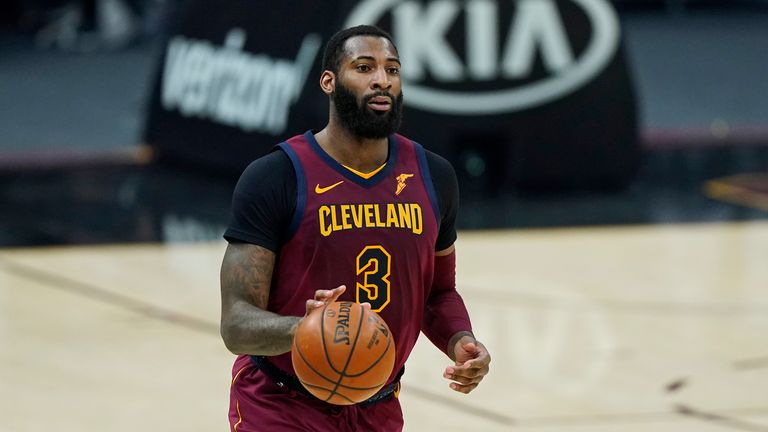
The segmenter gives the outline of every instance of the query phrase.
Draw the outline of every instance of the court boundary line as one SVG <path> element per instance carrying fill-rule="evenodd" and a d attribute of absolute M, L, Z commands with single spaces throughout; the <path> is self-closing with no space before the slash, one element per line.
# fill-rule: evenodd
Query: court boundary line
<path fill-rule="evenodd" d="M 116 293 L 95 285 L 73 279 L 57 274 L 14 262 L 4 257 L 0 257 L 0 266 L 10 273 L 20 277 L 40 283 L 50 288 L 56 289 L 74 294 L 112 306 L 128 310 L 151 319 L 177 325 L 184 328 L 202 333 L 219 335 L 219 325 L 196 317 L 166 308 L 128 296 Z"/>
<path fill-rule="evenodd" d="M 768 413 L 768 409 L 736 409 L 712 411 L 704 411 L 685 405 L 676 405 L 668 411 L 604 414 L 587 414 L 561 415 L 530 417 L 511 417 L 478 407 L 459 402 L 437 393 L 410 385 L 402 385 L 408 392 L 428 401 L 449 407 L 468 414 L 474 415 L 501 425 L 531 428 L 540 427 L 556 427 L 573 425 L 575 423 L 580 426 L 601 425 L 616 423 L 641 423 L 674 420 L 682 421 L 688 419 L 694 419 L 718 424 L 735 429 L 753 432 L 768 432 L 768 426 L 764 426 L 731 417 L 733 415 L 747 415 L 752 414 L 763 415 Z"/>
<path fill-rule="evenodd" d="M 762 425 L 736 418 L 712 411 L 704 411 L 684 404 L 680 404 L 675 406 L 676 413 L 688 417 L 709 423 L 718 424 L 724 427 L 743 431 L 756 432 L 768 432 L 768 425 Z"/>

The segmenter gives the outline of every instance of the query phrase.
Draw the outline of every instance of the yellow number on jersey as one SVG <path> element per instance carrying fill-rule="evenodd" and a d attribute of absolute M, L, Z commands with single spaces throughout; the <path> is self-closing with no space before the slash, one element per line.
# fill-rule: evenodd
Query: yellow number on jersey
<path fill-rule="evenodd" d="M 357 272 L 358 280 L 356 284 L 356 299 L 358 303 L 362 303 L 367 302 L 371 304 L 373 311 L 380 312 L 390 301 L 390 282 L 388 278 L 391 272 L 391 256 L 381 245 L 373 245 L 371 246 L 366 246 L 357 257 Z"/>

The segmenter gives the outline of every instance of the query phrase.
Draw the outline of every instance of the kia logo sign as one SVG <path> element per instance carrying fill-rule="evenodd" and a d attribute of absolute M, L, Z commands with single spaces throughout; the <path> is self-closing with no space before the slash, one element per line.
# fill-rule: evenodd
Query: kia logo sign
<path fill-rule="evenodd" d="M 575 91 L 595 78 L 613 58 L 619 43 L 620 30 L 617 15 L 607 0 L 569 0 L 583 11 L 589 21 L 591 36 L 585 48 L 575 53 L 556 0 L 509 0 L 515 7 L 514 17 L 505 32 L 500 31 L 498 13 L 500 0 L 435 0 L 427 3 L 411 0 L 363 0 L 353 9 L 347 19 L 345 27 L 363 24 L 377 24 L 387 13 L 391 13 L 392 33 L 403 61 L 403 78 L 407 93 L 406 104 L 422 110 L 453 115 L 473 115 L 496 114 L 527 109 L 559 99 Z M 447 33 L 458 21 L 463 11 L 465 40 L 463 51 L 467 54 L 462 59 L 447 39 Z M 483 83 L 493 82 L 495 89 L 478 91 L 450 90 L 458 83 Z M 531 81 L 529 76 L 538 57 L 548 72 L 545 77 Z M 423 82 L 428 73 L 435 83 L 427 85 Z"/>

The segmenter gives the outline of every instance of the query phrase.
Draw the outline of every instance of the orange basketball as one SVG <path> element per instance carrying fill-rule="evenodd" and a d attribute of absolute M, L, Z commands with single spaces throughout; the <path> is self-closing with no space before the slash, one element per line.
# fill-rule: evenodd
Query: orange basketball
<path fill-rule="evenodd" d="M 292 358 L 295 374 L 308 391 L 321 400 L 338 405 L 349 405 L 363 401 L 372 396 L 385 385 L 393 369 L 395 357 L 395 346 L 390 330 L 382 318 L 373 311 L 365 310 L 362 305 L 352 302 L 333 302 L 319 309 L 312 311 L 299 325 L 294 336 L 292 350 Z"/>

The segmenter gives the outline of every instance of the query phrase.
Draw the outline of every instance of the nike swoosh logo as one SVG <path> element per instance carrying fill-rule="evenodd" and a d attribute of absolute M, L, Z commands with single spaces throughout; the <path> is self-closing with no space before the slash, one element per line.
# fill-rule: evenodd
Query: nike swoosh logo
<path fill-rule="evenodd" d="M 315 192 L 318 194 L 322 194 L 330 190 L 343 183 L 345 181 L 340 181 L 336 183 L 326 187 L 321 187 L 318 183 L 315 188 Z"/>

